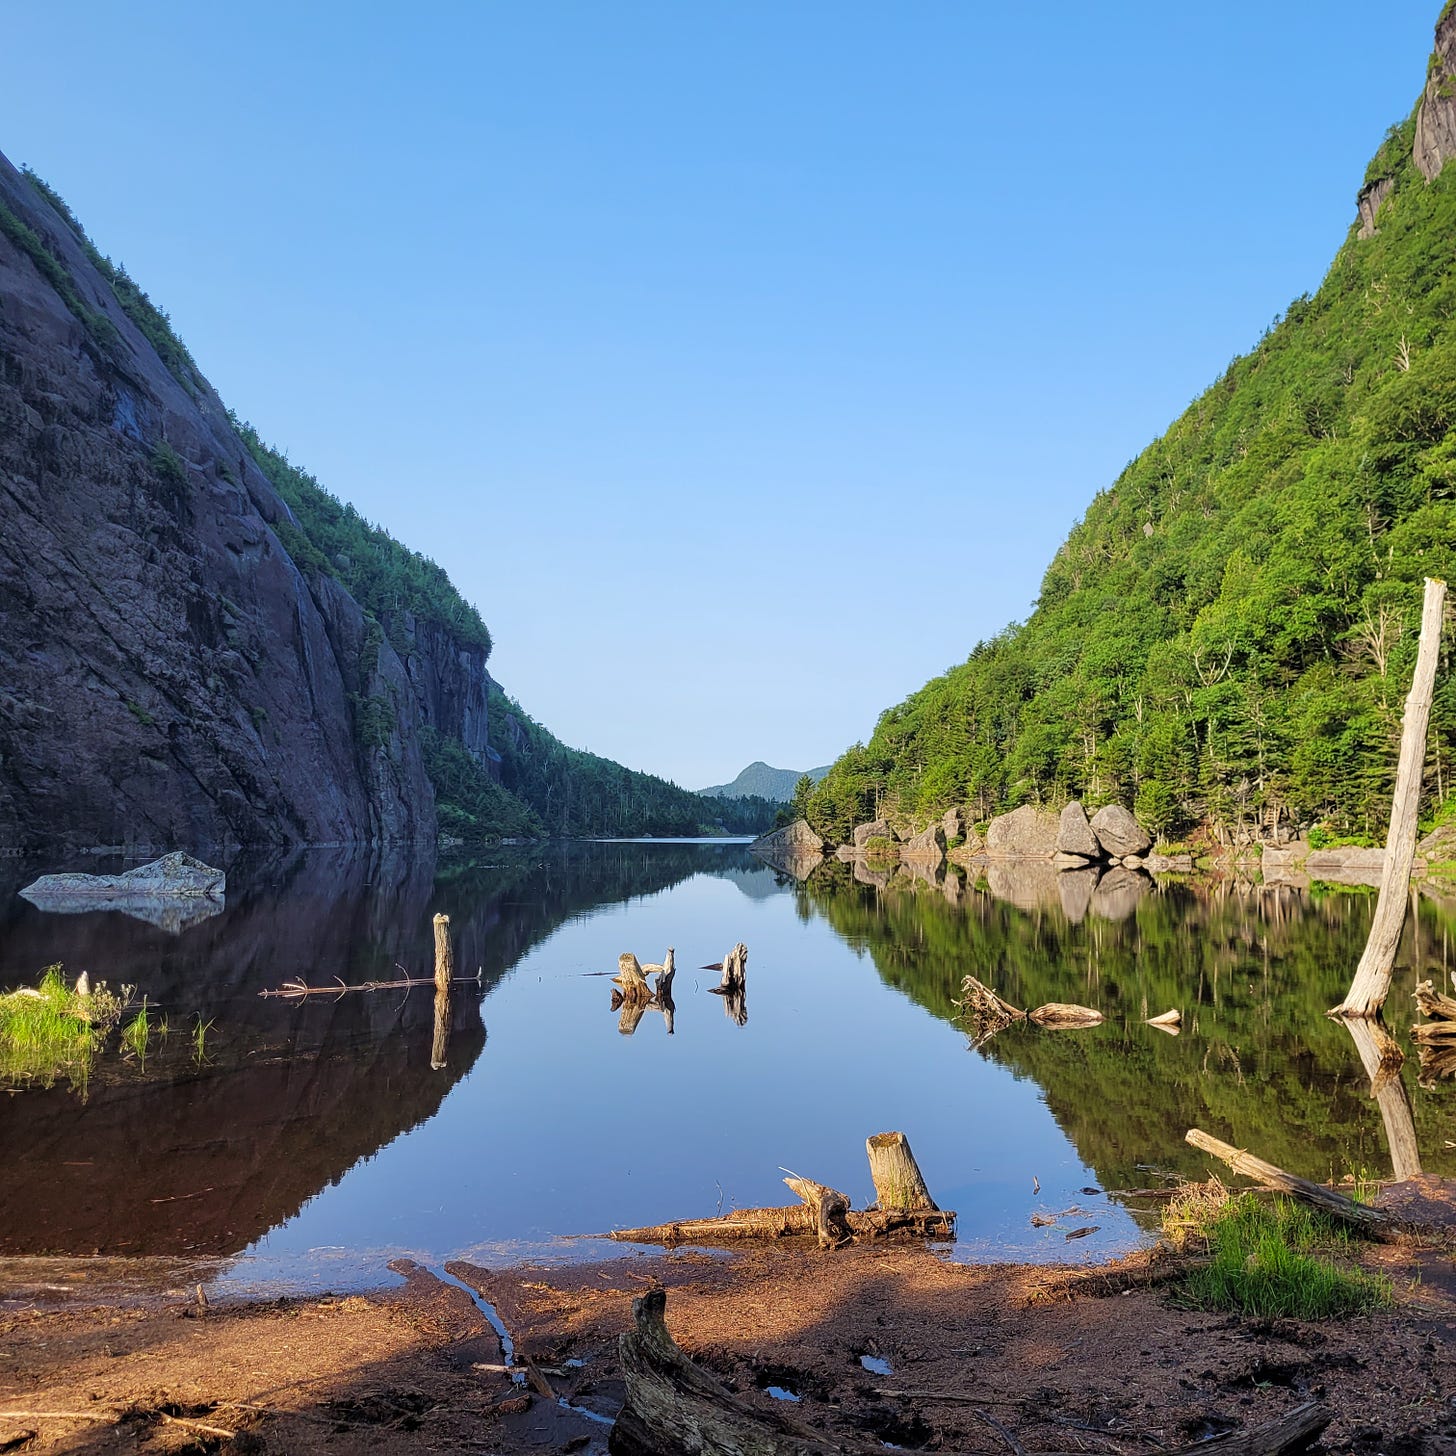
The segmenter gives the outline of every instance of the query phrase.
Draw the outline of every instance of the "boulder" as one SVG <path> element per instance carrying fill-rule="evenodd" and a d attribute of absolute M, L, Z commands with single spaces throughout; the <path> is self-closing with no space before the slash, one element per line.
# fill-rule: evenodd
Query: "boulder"
<path fill-rule="evenodd" d="M 94 901 L 118 897 L 142 896 L 147 897 L 204 896 L 219 899 L 225 894 L 226 874 L 183 852 L 173 852 L 147 864 L 114 876 L 101 876 L 77 873 L 44 875 L 19 892 L 38 906 L 42 900 L 69 900 L 88 901 L 86 908 L 95 908 Z"/>
<path fill-rule="evenodd" d="M 812 829 L 805 820 L 800 819 L 789 825 L 760 837 L 751 847 L 753 851 L 775 868 L 783 871 L 800 880 L 805 879 L 823 860 L 824 842 Z"/>
<path fill-rule="evenodd" d="M 1145 857 L 1142 867 L 1150 873 L 1192 873 L 1194 868 L 1193 857 L 1188 852 L 1174 855 L 1150 854 Z"/>
<path fill-rule="evenodd" d="M 946 843 L 942 826 L 938 823 L 900 844 L 900 853 L 902 860 L 939 865 L 944 860 Z"/>
<path fill-rule="evenodd" d="M 1053 857 L 1052 862 L 1055 868 L 1066 871 L 1073 871 L 1088 868 L 1093 861 L 1088 857 L 1077 854 L 1058 851 Z"/>
<path fill-rule="evenodd" d="M 114 876 L 67 873 L 42 876 L 19 893 L 42 911 L 72 914 L 103 910 L 119 911 L 175 934 L 194 923 L 223 911 L 226 874 L 184 853 L 176 851 L 150 863 Z"/>
<path fill-rule="evenodd" d="M 850 845 L 840 845 L 835 852 L 835 858 L 844 863 L 851 863 L 860 857 L 854 846 Z"/>
<path fill-rule="evenodd" d="M 882 818 L 877 820 L 855 826 L 852 832 L 852 841 L 855 849 L 863 851 L 871 838 L 879 838 L 895 840 L 896 836 L 888 822 Z"/>
<path fill-rule="evenodd" d="M 1386 852 L 1383 848 L 1348 846 L 1313 851 L 1306 857 L 1303 868 L 1311 879 L 1337 883 L 1379 885 L 1383 875 Z"/>
<path fill-rule="evenodd" d="M 1152 846 L 1152 838 L 1137 822 L 1132 813 L 1118 804 L 1103 806 L 1090 820 L 1090 829 L 1108 856 L 1114 858 L 1145 853 Z"/>
<path fill-rule="evenodd" d="M 992 819 L 987 829 L 986 850 L 988 857 L 995 859 L 1049 859 L 1056 853 L 1059 830 L 1058 816 L 1025 804 L 1016 810 Z"/>
<path fill-rule="evenodd" d="M 1071 801 L 1061 811 L 1056 846 L 1058 852 L 1079 856 L 1085 860 L 1095 860 L 1102 857 L 1102 847 L 1092 831 L 1084 808 L 1079 801 Z"/>
<path fill-rule="evenodd" d="M 955 807 L 946 811 L 941 820 L 941 827 L 946 841 L 962 838 L 965 832 L 964 821 L 960 810 Z"/>

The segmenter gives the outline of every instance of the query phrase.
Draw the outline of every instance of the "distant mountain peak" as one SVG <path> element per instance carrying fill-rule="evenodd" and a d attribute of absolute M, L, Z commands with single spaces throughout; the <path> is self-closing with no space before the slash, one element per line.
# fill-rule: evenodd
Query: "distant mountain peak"
<path fill-rule="evenodd" d="M 756 760 L 740 772 L 730 783 L 714 786 L 698 791 L 701 795 L 713 797 L 738 798 L 754 796 L 785 802 L 791 801 L 797 781 L 805 771 L 776 768 L 761 760 Z M 811 780 L 817 783 L 829 771 L 827 766 L 807 770 Z"/>

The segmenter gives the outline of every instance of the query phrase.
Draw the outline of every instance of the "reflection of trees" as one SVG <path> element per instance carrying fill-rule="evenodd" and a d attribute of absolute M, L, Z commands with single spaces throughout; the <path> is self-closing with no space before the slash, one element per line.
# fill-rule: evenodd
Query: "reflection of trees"
<path fill-rule="evenodd" d="M 1370 1100 L 1370 1084 L 1343 1029 L 1324 1014 L 1343 989 L 1365 943 L 1370 898 L 1240 886 L 1163 887 L 1143 899 L 1129 919 L 1114 923 L 1091 914 L 1077 926 L 1054 904 L 1025 910 L 973 892 L 958 910 L 937 893 L 879 893 L 855 885 L 846 867 L 830 863 L 799 891 L 802 908 L 825 917 L 844 940 L 869 952 L 882 979 L 949 1022 L 964 975 L 975 974 L 1019 1006 L 1059 1000 L 1086 1002 L 1106 1012 L 1108 1025 L 1070 1038 L 1011 1029 L 996 1039 L 983 1054 L 1038 1082 L 1052 1111 L 1086 1160 L 1116 1187 L 1132 1185 L 1140 1162 L 1197 1171 L 1203 1164 L 1181 1143 L 1184 1130 L 1199 1125 L 1308 1177 L 1390 1167 L 1382 1125 Z M 1428 1163 L 1456 1163 L 1442 1144 L 1456 1098 L 1445 1094 L 1416 1098 L 1413 1121 Z M 1440 960 L 1447 930 L 1439 912 L 1427 903 L 1406 933 L 1399 964 L 1416 969 Z M 1176 1039 L 1160 1036 L 1141 1020 L 1168 1007 L 1182 1008 L 1184 1034 Z M 1407 997 L 1396 994 L 1387 1007 L 1395 1034 L 1404 1038 L 1412 1011 Z"/>

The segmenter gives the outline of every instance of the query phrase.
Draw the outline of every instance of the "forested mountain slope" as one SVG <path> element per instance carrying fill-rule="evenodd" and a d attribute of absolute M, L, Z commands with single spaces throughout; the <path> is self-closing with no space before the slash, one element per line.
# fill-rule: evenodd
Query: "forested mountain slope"
<path fill-rule="evenodd" d="M 128 275 L 101 254 L 54 191 L 0 158 L 0 849 L 120 844 L 137 850 L 273 842 L 361 842 L 557 832 L 581 834 L 692 833 L 725 825 L 719 808 L 670 783 L 567 748 L 507 703 L 485 669 L 492 642 L 483 621 L 435 564 L 369 524 L 229 414 L 161 313 Z"/>
<path fill-rule="evenodd" d="M 1317 294 L 1301 298 L 1093 502 L 1046 572 L 1034 612 L 882 716 L 870 741 L 843 754 L 810 801 L 811 824 L 838 837 L 882 806 L 921 816 L 964 803 L 977 819 L 1026 801 L 1122 801 L 1158 831 L 1284 815 L 1354 833 L 1378 830 L 1387 812 L 1401 705 L 1414 660 L 1424 575 L 1450 577 L 1456 556 L 1456 167 L 1444 165 L 1456 151 L 1456 6 L 1446 5 L 1418 110 L 1390 133 L 1368 169 L 1358 217 Z M 1432 800 L 1449 795 L 1456 737 L 1456 681 L 1443 669 L 1434 714 L 1427 787 Z"/>

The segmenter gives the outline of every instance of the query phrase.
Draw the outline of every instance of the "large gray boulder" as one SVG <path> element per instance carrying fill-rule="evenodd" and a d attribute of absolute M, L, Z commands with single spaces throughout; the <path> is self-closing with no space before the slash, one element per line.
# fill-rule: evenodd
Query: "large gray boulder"
<path fill-rule="evenodd" d="M 1371 847 L 1342 846 L 1311 852 L 1305 860 L 1303 869 L 1311 879 L 1335 883 L 1379 885 L 1383 875 L 1386 853 L 1383 848 Z"/>
<path fill-rule="evenodd" d="M 135 869 L 111 876 L 68 873 L 45 875 L 18 892 L 38 908 L 49 913 L 76 914 L 102 910 L 117 911 L 145 921 L 174 934 L 196 922 L 223 911 L 226 875 L 185 853 L 175 852 Z"/>
<path fill-rule="evenodd" d="M 823 861 L 824 840 L 801 818 L 789 825 L 760 837 L 751 847 L 752 851 L 774 867 L 802 881 Z"/>
<path fill-rule="evenodd" d="M 990 859 L 1050 859 L 1056 852 L 1060 825 L 1057 815 L 1025 805 L 1010 813 L 993 818 L 987 828 L 986 853 Z"/>
<path fill-rule="evenodd" d="M 897 838 L 888 822 L 882 818 L 855 826 L 852 832 L 852 839 L 854 848 L 863 851 L 871 838 L 887 839 L 893 842 Z"/>
<path fill-rule="evenodd" d="M 182 896 L 205 896 L 221 899 L 225 892 L 226 874 L 183 852 L 173 852 L 147 864 L 113 876 L 66 873 L 41 876 L 19 893 L 39 906 L 43 901 L 84 901 L 87 908 L 95 908 L 96 900 L 133 896 L 163 897 Z"/>
<path fill-rule="evenodd" d="M 951 808 L 944 813 L 941 820 L 941 827 L 947 841 L 964 837 L 966 829 L 961 810 L 957 808 Z"/>
<path fill-rule="evenodd" d="M 1071 801 L 1061 811 L 1056 847 L 1058 852 L 1078 856 L 1086 860 L 1095 860 L 1102 857 L 1102 848 L 1092 830 L 1083 805 L 1078 801 Z"/>
<path fill-rule="evenodd" d="M 1116 859 L 1131 855 L 1142 855 L 1152 846 L 1152 837 L 1140 826 L 1131 812 L 1119 805 L 1113 804 L 1102 807 L 1090 820 L 1090 829 L 1107 855 Z"/>
<path fill-rule="evenodd" d="M 941 824 L 937 823 L 901 844 L 900 853 L 902 860 L 939 865 L 944 860 L 946 847 L 945 837 Z"/>

